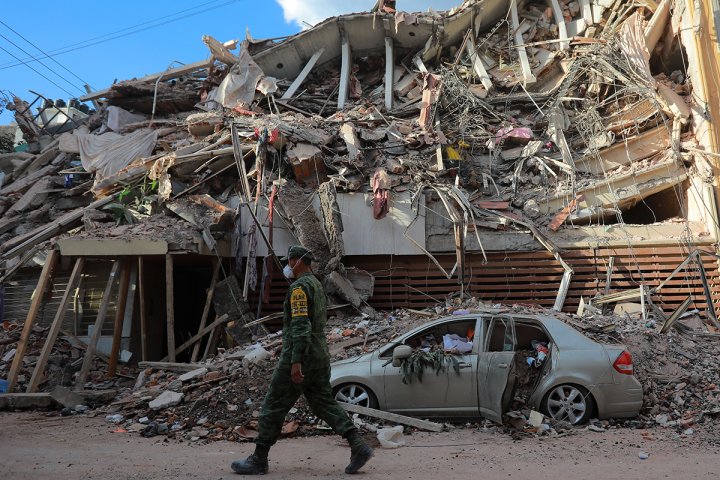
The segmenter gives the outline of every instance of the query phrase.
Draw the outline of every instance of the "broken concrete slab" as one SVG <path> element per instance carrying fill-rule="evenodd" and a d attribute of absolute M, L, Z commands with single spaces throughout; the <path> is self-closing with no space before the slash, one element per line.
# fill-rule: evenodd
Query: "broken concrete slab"
<path fill-rule="evenodd" d="M 149 407 L 154 410 L 159 410 L 177 405 L 183 400 L 184 394 L 182 393 L 166 390 L 153 400 L 149 402 Z"/>
<path fill-rule="evenodd" d="M 204 375 L 208 373 L 208 368 L 202 367 L 197 369 L 187 372 L 178 377 L 181 382 L 187 382 L 196 378 Z"/>
<path fill-rule="evenodd" d="M 5 410 L 12 410 L 17 409 L 19 410 L 57 408 L 58 404 L 53 398 L 50 393 L 4 393 L 0 395 L 0 411 Z"/>

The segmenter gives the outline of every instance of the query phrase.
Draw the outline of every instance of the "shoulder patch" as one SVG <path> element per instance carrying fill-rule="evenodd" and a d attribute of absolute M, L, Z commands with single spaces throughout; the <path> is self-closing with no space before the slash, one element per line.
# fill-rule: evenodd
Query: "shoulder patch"
<path fill-rule="evenodd" d="M 290 298 L 291 315 L 293 318 L 298 317 L 304 317 L 308 315 L 308 301 L 307 296 L 304 290 L 299 287 L 297 287 L 292 290 Z"/>

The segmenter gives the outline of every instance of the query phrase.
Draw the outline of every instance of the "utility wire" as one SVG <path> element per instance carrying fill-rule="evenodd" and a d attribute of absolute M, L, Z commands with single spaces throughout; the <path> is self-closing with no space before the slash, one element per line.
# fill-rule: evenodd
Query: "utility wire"
<path fill-rule="evenodd" d="M 68 94 L 72 98 L 74 95 L 63 87 L 59 85 L 49 78 L 42 73 L 37 70 L 26 62 L 22 60 L 11 52 L 4 48 L 5 47 L 0 46 L 0 49 L 4 51 L 17 60 L 51 83 Z"/>
<path fill-rule="evenodd" d="M 176 18 L 172 18 L 163 22 L 147 26 L 139 29 L 135 28 L 169 17 L 165 16 L 130 27 L 73 44 L 51 51 L 48 56 L 56 56 L 103 43 L 169 24 L 195 15 L 226 6 L 230 4 L 238 2 L 240 0 L 230 0 L 220 4 L 207 8 L 200 12 L 193 12 Z M 27 58 L 23 60 L 16 57 L 17 63 L 7 63 L 0 66 L 0 70 L 11 68 L 32 60 L 32 58 Z M 168 16 L 170 17 L 217 2 L 219 0 L 215 0 L 197 6 L 190 9 L 183 10 Z M 110 36 L 116 33 L 123 33 L 120 35 Z M 121 32 L 136 29 L 125 33 Z"/>
<path fill-rule="evenodd" d="M 43 66 L 49 71 L 57 76 L 73 87 L 79 89 L 83 93 L 85 93 L 84 89 L 77 88 L 77 85 L 72 82 L 62 75 L 57 72 L 51 68 L 46 64 L 39 59 L 35 58 L 31 54 L 11 40 L 4 35 L 0 33 L 0 37 L 1 37 L 21 51 L 27 55 L 29 55 L 35 60 Z"/>
<path fill-rule="evenodd" d="M 89 85 L 89 82 L 85 81 L 54 58 L 34 43 L 20 33 L 4 22 L 0 19 L 0 24 L 4 25 L 7 28 L 36 49 L 59 66 L 79 80 L 83 85 Z M 32 57 L 39 62 L 41 60 Z"/>

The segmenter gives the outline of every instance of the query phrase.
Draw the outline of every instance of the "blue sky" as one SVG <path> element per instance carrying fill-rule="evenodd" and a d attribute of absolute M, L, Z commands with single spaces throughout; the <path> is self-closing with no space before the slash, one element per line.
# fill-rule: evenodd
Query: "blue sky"
<path fill-rule="evenodd" d="M 246 27 L 254 38 L 269 38 L 290 35 L 299 32 L 303 25 L 313 24 L 331 15 L 367 10 L 374 4 L 373 0 L 157 0 L 111 2 L 67 0 L 63 2 L 43 0 L 25 0 L 5 9 L 0 25 L 0 90 L 14 93 L 29 101 L 36 97 L 27 90 L 32 90 L 53 99 L 67 99 L 83 94 L 83 81 L 89 83 L 93 89 L 104 89 L 116 80 L 129 79 L 164 70 L 173 61 L 191 63 L 208 57 L 209 52 L 200 38 L 207 33 L 221 41 L 245 38 Z M 398 8 L 408 11 L 444 10 L 461 3 L 461 0 L 398 0 Z M 52 55 L 52 59 L 42 59 L 42 63 L 33 61 L 13 66 L 20 60 L 44 56 L 35 46 Z M 13 120 L 7 111 L 0 115 L 0 125 Z M 34 44 L 27 43 L 18 33 Z"/>

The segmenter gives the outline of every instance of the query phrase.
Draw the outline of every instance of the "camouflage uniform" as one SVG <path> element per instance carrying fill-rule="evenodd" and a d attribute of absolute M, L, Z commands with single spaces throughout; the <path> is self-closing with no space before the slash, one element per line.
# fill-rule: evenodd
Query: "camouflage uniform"
<path fill-rule="evenodd" d="M 263 403 L 259 419 L 259 433 L 255 444 L 269 448 L 276 442 L 287 414 L 301 394 L 305 396 L 314 414 L 328 424 L 338 434 L 344 436 L 356 428 L 346 413 L 334 399 L 329 381 L 330 375 L 330 360 L 324 329 L 326 322 L 326 296 L 319 281 L 313 274 L 308 272 L 300 276 L 290 287 L 284 304 L 283 347 L 279 362 L 273 374 L 268 392 Z M 291 367 L 292 363 L 301 363 L 304 380 L 299 385 L 291 381 Z"/>

